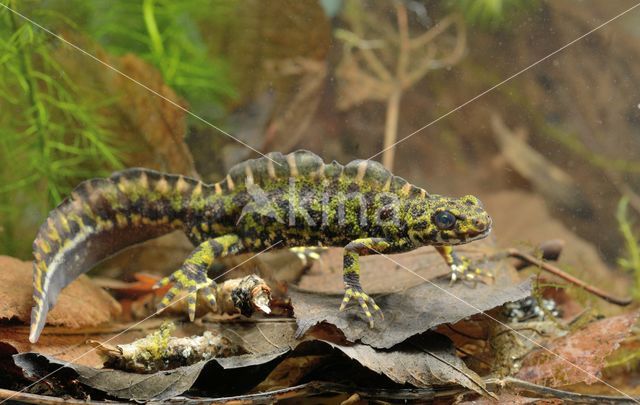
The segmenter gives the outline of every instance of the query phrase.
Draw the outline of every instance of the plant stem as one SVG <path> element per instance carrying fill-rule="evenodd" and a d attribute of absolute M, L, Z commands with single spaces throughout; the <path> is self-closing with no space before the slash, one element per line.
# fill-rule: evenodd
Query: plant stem
<path fill-rule="evenodd" d="M 394 163 L 395 150 L 392 146 L 395 142 L 397 138 L 397 132 L 399 115 L 400 103 L 402 95 L 402 89 L 398 85 L 387 101 L 386 119 L 385 123 L 384 146 L 385 151 L 384 151 L 382 160 L 383 164 L 387 169 L 392 170 Z"/>
<path fill-rule="evenodd" d="M 143 5 L 143 14 L 145 25 L 150 41 L 151 51 L 160 69 L 164 70 L 162 63 L 164 52 L 164 48 L 161 34 L 160 34 L 154 12 L 155 5 L 154 4 L 154 0 L 144 0 Z"/>

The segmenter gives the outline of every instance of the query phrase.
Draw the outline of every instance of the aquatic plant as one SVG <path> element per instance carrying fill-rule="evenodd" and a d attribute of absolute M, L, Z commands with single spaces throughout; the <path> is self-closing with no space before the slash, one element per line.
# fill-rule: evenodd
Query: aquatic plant
<path fill-rule="evenodd" d="M 534 1 L 511 0 L 458 0 L 450 2 L 450 5 L 461 12 L 469 24 L 479 26 L 490 29 L 498 29 L 507 25 L 509 21 L 507 17 L 516 12 L 520 12 L 533 6 L 538 2 Z"/>
<path fill-rule="evenodd" d="M 625 257 L 618 258 L 618 265 L 632 274 L 634 282 L 632 292 L 635 299 L 640 299 L 640 242 L 637 235 L 633 229 L 633 224 L 629 218 L 627 210 L 629 203 L 629 197 L 623 196 L 619 201 L 616 213 L 616 218 L 618 223 L 618 227 L 624 241 L 625 253 Z"/>
<path fill-rule="evenodd" d="M 236 95 L 235 88 L 229 80 L 229 69 L 225 59 L 216 54 L 205 41 L 202 34 L 205 28 L 213 24 L 222 25 L 234 8 L 234 3 L 220 1 L 203 3 L 199 0 L 189 0 L 178 2 L 166 0 L 141 0 L 121 2 L 73 2 L 86 9 L 84 27 L 93 38 L 112 54 L 120 55 L 132 52 L 153 65 L 160 71 L 166 84 L 191 102 L 190 108 L 199 115 L 213 117 L 220 108 L 224 100 Z"/>
<path fill-rule="evenodd" d="M 79 180 L 96 175 L 103 175 L 123 165 L 113 135 L 106 127 L 104 118 L 98 113 L 102 105 L 83 100 L 73 78 L 69 77 L 56 59 L 56 47 L 48 34 L 3 8 L 0 12 L 0 99 L 2 106 L 0 116 L 0 239 L 2 243 L 2 252 L 25 257 L 29 252 L 32 233 L 27 231 L 41 221 L 43 216 L 62 199 Z M 3 3 L 15 10 L 19 8 L 21 2 L 10 1 Z M 37 16 L 41 10 L 31 8 L 30 13 Z"/>
<path fill-rule="evenodd" d="M 449 14 L 427 29 L 422 29 L 419 34 L 411 35 L 409 12 L 403 2 L 394 2 L 396 19 L 395 25 L 382 18 L 372 18 L 373 14 L 383 15 L 384 7 L 372 8 L 369 12 L 360 2 L 347 2 L 342 18 L 348 23 L 348 28 L 336 29 L 334 36 L 344 43 L 343 57 L 336 71 L 341 95 L 337 105 L 339 109 L 347 109 L 366 100 L 384 101 L 386 105 L 386 114 L 382 158 L 383 164 L 389 169 L 393 168 L 395 157 L 395 144 L 397 140 L 401 101 L 403 94 L 416 85 L 431 71 L 450 67 L 460 62 L 466 53 L 467 45 L 466 27 L 463 20 L 457 12 Z M 372 36 L 377 39 L 365 39 Z"/>

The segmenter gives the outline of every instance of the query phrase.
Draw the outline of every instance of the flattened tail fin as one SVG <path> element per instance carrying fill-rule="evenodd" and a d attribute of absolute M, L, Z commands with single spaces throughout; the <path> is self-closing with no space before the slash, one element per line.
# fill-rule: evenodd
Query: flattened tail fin
<path fill-rule="evenodd" d="M 96 264 L 125 248 L 184 227 L 187 212 L 196 204 L 203 204 L 210 187 L 197 180 L 177 175 L 164 174 L 148 169 L 128 169 L 105 179 L 94 179 L 83 182 L 58 207 L 51 211 L 46 221 L 40 228 L 33 245 L 34 290 L 33 295 L 34 305 L 31 316 L 31 327 L 29 339 L 32 343 L 36 342 L 46 322 L 47 313 L 56 303 L 60 291 L 82 274 L 87 272 Z"/>

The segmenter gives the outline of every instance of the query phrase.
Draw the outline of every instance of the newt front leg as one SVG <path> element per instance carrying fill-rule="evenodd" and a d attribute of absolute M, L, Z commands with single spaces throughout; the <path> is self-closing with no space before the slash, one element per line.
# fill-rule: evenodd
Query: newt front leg
<path fill-rule="evenodd" d="M 436 249 L 444 259 L 451 269 L 451 284 L 455 283 L 456 280 L 460 279 L 464 281 L 472 281 L 477 282 L 482 277 L 487 277 L 492 278 L 494 275 L 477 267 L 467 257 L 458 255 L 454 252 L 452 246 L 437 246 Z"/>

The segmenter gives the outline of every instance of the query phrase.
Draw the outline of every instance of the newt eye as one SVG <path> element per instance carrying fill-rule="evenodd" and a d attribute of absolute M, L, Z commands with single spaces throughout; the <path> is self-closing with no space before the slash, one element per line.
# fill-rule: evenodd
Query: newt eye
<path fill-rule="evenodd" d="M 453 214 L 448 211 L 441 211 L 436 214 L 434 219 L 437 227 L 444 230 L 450 229 L 454 226 L 456 222 L 456 218 Z"/>

